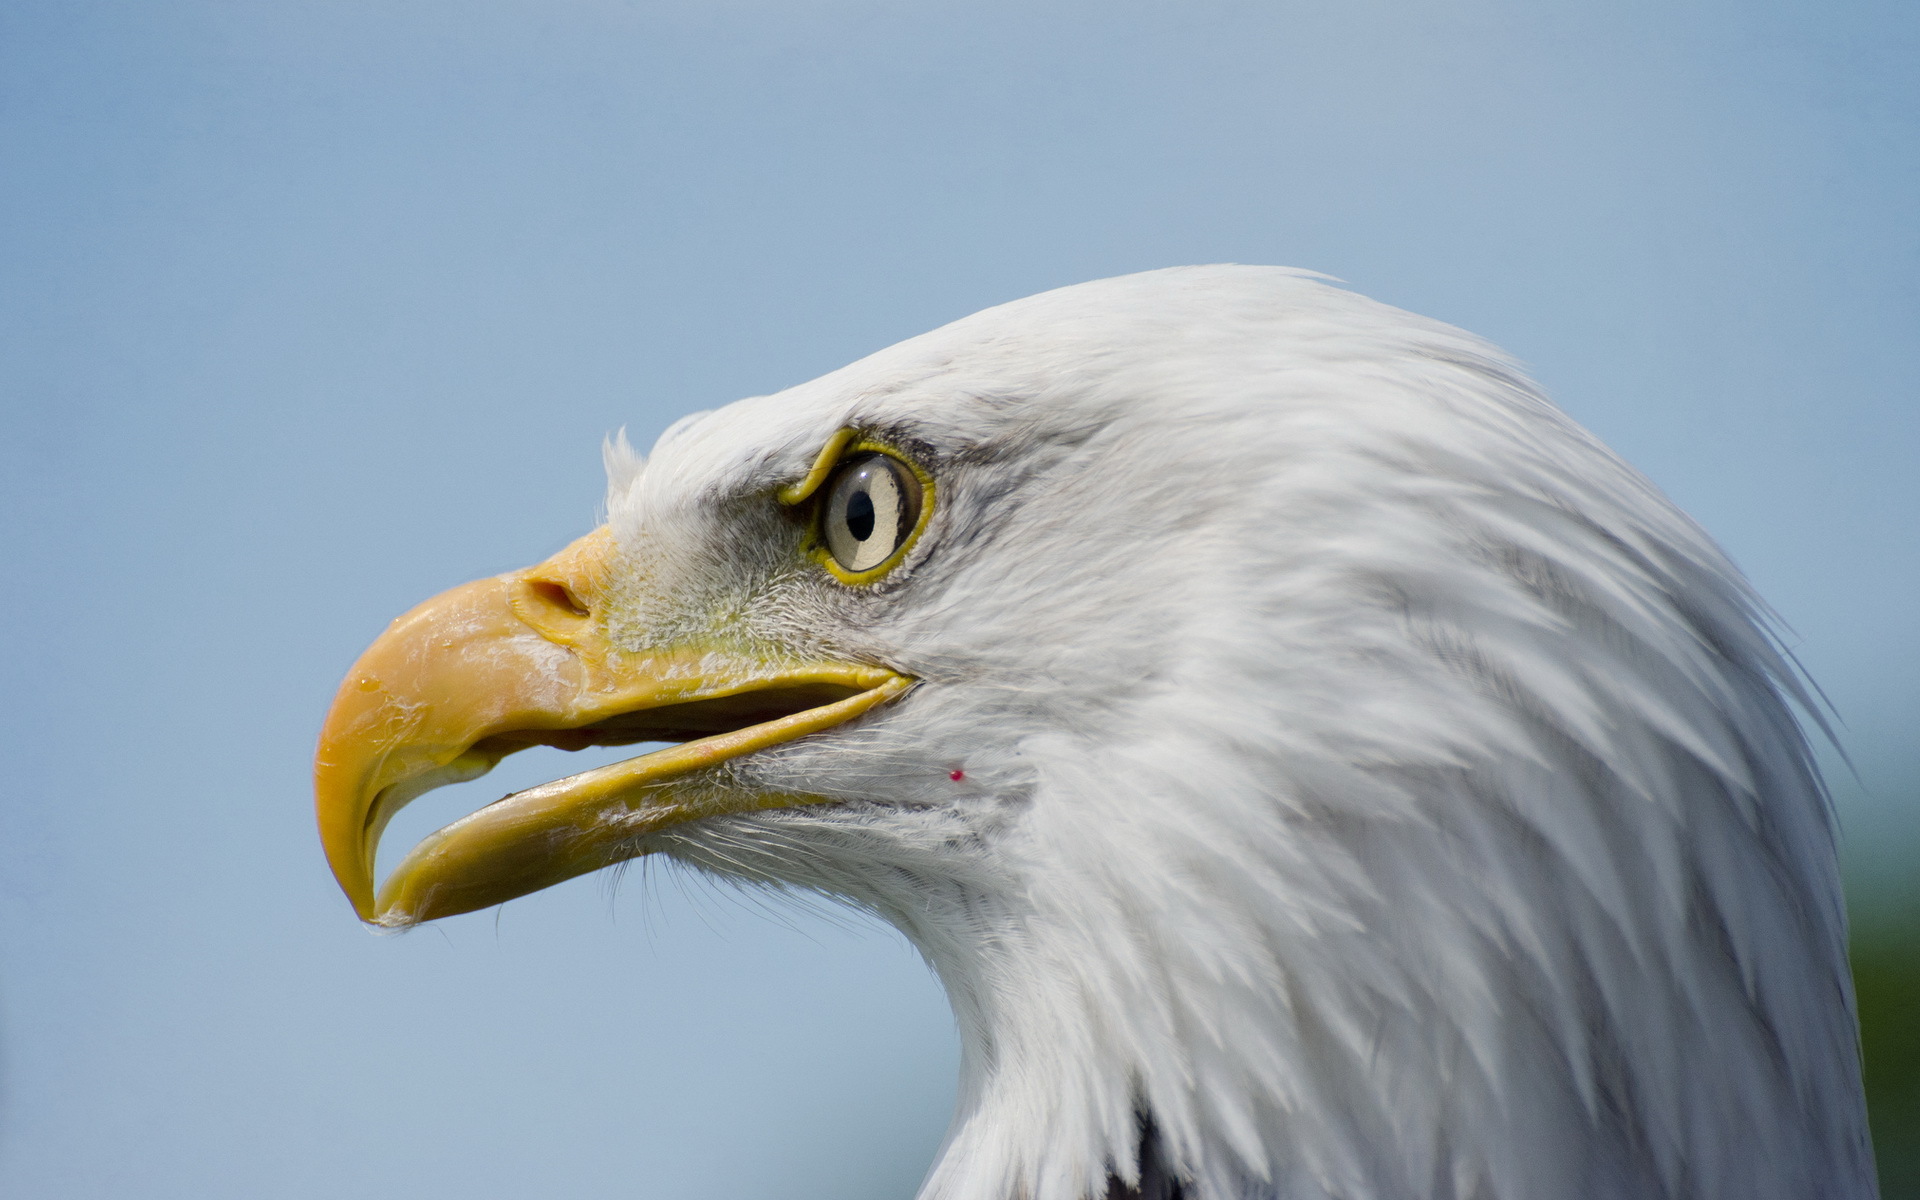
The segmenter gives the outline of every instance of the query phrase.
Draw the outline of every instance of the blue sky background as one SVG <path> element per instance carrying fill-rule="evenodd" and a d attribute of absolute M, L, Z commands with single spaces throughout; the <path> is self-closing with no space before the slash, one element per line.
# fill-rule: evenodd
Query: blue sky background
<path fill-rule="evenodd" d="M 0 703 L 0 1194 L 43 1197 L 613 1196 L 854 1200 L 909 1196 L 945 1125 L 956 1053 L 944 999 L 901 940 L 864 922 L 779 904 L 766 912 L 668 867 L 585 881 L 396 939 L 364 934 L 327 877 L 310 821 L 311 740 L 339 675 L 391 616 L 450 584 L 536 561 L 595 523 L 601 436 L 624 424 L 643 446 L 677 414 L 792 384 L 977 308 L 1062 284 L 1162 265 L 1223 260 L 1305 266 L 1490 337 L 1525 359 L 1560 402 L 1667 489 L 1725 543 L 1792 627 L 1792 646 L 1835 703 L 1859 777 L 1836 771 L 1856 873 L 1872 893 L 1911 881 L 1920 846 L 1920 71 L 1920 7 L 1892 2 L 988 3 L 317 0 L 313 3 L 16 1 L 0 7 L 0 479 L 5 677 Z M 389 837 L 400 843 L 489 798 L 582 764 L 549 751 L 421 803 Z"/>

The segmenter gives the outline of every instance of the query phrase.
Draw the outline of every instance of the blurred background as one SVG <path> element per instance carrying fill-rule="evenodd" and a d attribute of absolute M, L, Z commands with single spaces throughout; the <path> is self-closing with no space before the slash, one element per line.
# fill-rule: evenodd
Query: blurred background
<path fill-rule="evenodd" d="M 448 585 L 536 561 L 596 523 L 600 438 L 623 425 L 643 448 L 676 415 L 792 384 L 981 307 L 1059 285 L 1163 265 L 1216 261 L 1295 264 L 1490 337 L 1527 361 L 1554 396 L 1713 530 L 1778 609 L 1795 652 L 1831 699 L 1850 764 L 1827 755 L 1846 831 L 1870 1082 L 1888 1197 L 1920 1197 L 1920 539 L 1920 8 L 1902 0 L 1139 3 L 509 0 L 15 0 L 0 7 L 0 509 L 6 688 L 0 698 L 0 1195 L 43 1197 L 617 1196 L 853 1200 L 910 1197 L 949 1115 L 957 1050 L 944 998 L 899 937 L 845 914 L 745 900 L 666 866 L 587 880 L 397 938 L 359 929 L 326 873 L 312 829 L 307 775 L 313 735 L 339 676 L 389 618 Z M 388 838 L 398 845 L 504 791 L 583 765 L 548 751 L 421 803 Z"/>

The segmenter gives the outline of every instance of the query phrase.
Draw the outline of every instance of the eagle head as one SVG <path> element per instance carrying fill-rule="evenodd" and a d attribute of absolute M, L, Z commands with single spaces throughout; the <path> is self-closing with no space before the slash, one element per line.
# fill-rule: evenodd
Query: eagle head
<path fill-rule="evenodd" d="M 488 906 L 639 855 L 662 854 L 737 881 L 817 891 L 880 915 L 912 939 L 945 984 L 963 1039 L 959 1110 L 922 1194 L 928 1200 L 1082 1200 L 1107 1196 L 1423 1199 L 1871 1196 L 1831 814 L 1789 702 L 1805 699 L 1740 574 L 1693 523 L 1480 340 L 1289 270 L 1219 266 L 1161 271 L 1067 288 L 979 313 L 800 386 L 680 420 L 643 459 L 619 440 L 608 446 L 608 522 L 543 564 L 447 592 L 398 620 L 348 674 L 316 758 L 319 819 L 328 861 L 362 919 L 396 927 Z M 517 748 L 671 742 L 671 746 L 508 796 L 429 836 L 376 889 L 373 852 L 391 814 L 431 787 L 479 776 Z"/>

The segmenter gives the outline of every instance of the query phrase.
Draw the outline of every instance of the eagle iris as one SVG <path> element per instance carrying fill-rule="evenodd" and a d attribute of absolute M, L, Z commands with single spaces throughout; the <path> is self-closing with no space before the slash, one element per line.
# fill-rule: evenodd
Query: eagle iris
<path fill-rule="evenodd" d="M 871 571 L 887 562 L 905 543 L 917 525 L 921 500 L 920 480 L 906 466 L 884 453 L 870 452 L 848 459 L 839 469 L 829 487 L 821 528 L 828 551 L 840 568 L 852 574 Z"/>

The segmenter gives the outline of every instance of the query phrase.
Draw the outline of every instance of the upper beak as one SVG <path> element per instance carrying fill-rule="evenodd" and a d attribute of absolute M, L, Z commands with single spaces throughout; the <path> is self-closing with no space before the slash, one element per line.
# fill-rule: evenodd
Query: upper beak
<path fill-rule="evenodd" d="M 401 926 L 493 905 L 644 852 L 642 835 L 699 817 L 818 801 L 818 796 L 749 794 L 701 778 L 700 769 L 839 724 L 903 692 L 913 681 L 884 668 L 700 644 L 628 653 L 609 641 L 603 609 L 613 538 L 604 526 L 537 567 L 457 587 L 402 616 L 364 653 L 343 682 L 324 723 L 314 767 L 321 842 L 336 878 L 362 919 Z M 428 789 L 480 776 L 510 752 L 540 743 L 572 749 L 652 740 L 685 743 L 510 795 L 430 835 L 397 866 L 375 898 L 374 859 L 381 833 L 395 812 Z"/>

